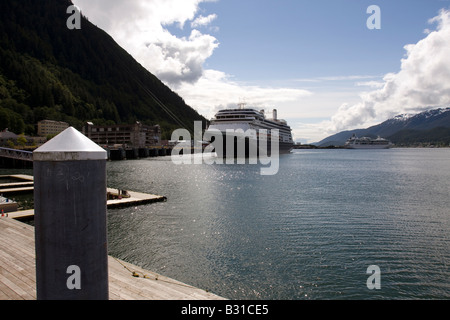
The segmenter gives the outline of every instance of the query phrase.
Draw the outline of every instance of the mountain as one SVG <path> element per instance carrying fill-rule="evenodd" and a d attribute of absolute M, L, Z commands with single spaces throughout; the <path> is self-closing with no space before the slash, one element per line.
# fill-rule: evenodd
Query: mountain
<path fill-rule="evenodd" d="M 379 136 L 390 140 L 397 145 L 411 145 L 423 143 L 428 144 L 441 144 L 450 145 L 450 108 L 440 108 L 438 109 L 430 110 L 414 115 L 406 115 L 408 114 L 399 115 L 380 124 L 366 129 L 359 129 L 341 132 L 326 138 L 314 145 L 324 147 L 332 145 L 341 146 L 345 144 L 346 140 L 354 134 L 360 137 L 364 136 L 375 137 Z"/>
<path fill-rule="evenodd" d="M 67 13 L 67 8 L 73 3 L 68 0 L 1 0 L 0 5 L 0 131 L 6 128 L 17 133 L 36 134 L 36 122 L 45 119 L 64 121 L 79 129 L 87 120 L 97 124 L 112 123 L 132 123 L 136 121 L 151 125 L 160 123 L 164 138 L 170 137 L 171 132 L 177 128 L 193 129 L 194 121 L 203 121 L 206 125 L 206 120 L 187 104 L 179 96 L 143 67 L 105 32 L 89 22 L 85 16 L 81 17 L 81 29 L 69 30 L 66 23 L 71 15 Z"/>

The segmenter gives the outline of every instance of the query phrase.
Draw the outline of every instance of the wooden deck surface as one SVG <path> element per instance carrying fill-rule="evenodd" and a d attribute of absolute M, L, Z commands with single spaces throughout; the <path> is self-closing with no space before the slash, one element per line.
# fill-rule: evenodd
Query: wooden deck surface
<path fill-rule="evenodd" d="M 0 175 L 0 178 L 6 178 L 15 180 L 19 181 L 23 180 L 25 181 L 32 182 L 34 181 L 34 177 L 29 175 L 16 174 L 14 175 Z"/>
<path fill-rule="evenodd" d="M 30 186 L 32 187 L 20 187 L 4 188 L 0 189 L 0 193 L 6 195 L 6 194 L 15 193 L 31 193 L 34 191 L 34 187 Z"/>
<path fill-rule="evenodd" d="M 36 300 L 35 253 L 34 227 L 10 218 L 0 218 L 0 300 Z M 109 299 L 114 300 L 223 300 L 223 298 L 213 294 L 141 268 L 109 256 L 108 262 L 109 276 Z"/>
<path fill-rule="evenodd" d="M 107 200 L 107 208 L 111 208 L 111 209 L 130 206 L 134 206 L 146 204 L 148 203 L 165 201 L 167 199 L 163 196 L 153 195 L 130 191 L 128 191 L 130 198 L 125 198 L 113 200 Z M 21 210 L 13 212 L 8 212 L 8 217 L 15 219 L 32 219 L 34 216 L 34 209 L 30 209 L 28 210 Z M 116 189 L 109 189 L 108 187 L 107 191 L 113 191 Z M 0 193 L 2 190 L 0 188 Z"/>
<path fill-rule="evenodd" d="M 130 196 L 129 198 L 125 198 L 113 200 L 107 200 L 107 208 L 113 208 L 136 205 L 162 201 L 167 199 L 163 196 L 148 194 L 132 191 L 127 191 Z M 107 188 L 107 192 L 113 192 L 117 191 L 117 189 Z"/>

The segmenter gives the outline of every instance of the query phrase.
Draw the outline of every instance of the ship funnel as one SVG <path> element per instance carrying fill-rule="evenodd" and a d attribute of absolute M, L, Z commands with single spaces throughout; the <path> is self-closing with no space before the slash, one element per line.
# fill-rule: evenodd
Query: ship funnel
<path fill-rule="evenodd" d="M 276 120 L 277 120 L 277 109 L 273 109 L 273 119 Z"/>

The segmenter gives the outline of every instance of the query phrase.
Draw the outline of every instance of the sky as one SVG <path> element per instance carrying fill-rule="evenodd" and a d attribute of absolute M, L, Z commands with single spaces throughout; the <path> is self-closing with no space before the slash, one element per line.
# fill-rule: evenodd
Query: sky
<path fill-rule="evenodd" d="M 279 117 L 288 121 L 297 142 L 314 143 L 340 131 L 368 127 L 400 114 L 420 112 L 429 109 L 450 106 L 450 0 L 206 0 L 72 0 L 90 21 L 107 32 L 139 62 L 185 100 L 187 104 L 210 120 L 219 109 L 233 107 L 244 101 L 248 106 L 268 111 L 277 108 Z M 377 5 L 378 11 L 368 10 L 372 5 Z M 377 24 L 379 28 L 369 27 Z"/>

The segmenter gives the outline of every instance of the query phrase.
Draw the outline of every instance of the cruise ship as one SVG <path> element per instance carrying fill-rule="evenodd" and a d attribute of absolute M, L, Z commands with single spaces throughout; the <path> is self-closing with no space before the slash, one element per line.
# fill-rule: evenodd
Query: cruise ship
<path fill-rule="evenodd" d="M 391 148 L 392 144 L 389 140 L 378 137 L 377 139 L 374 139 L 367 137 L 358 138 L 354 133 L 351 138 L 346 141 L 345 147 L 349 149 L 386 149 Z"/>
<path fill-rule="evenodd" d="M 290 153 L 294 146 L 291 130 L 286 121 L 277 118 L 277 109 L 273 110 L 272 118 L 266 118 L 265 111 L 252 108 L 246 108 L 245 104 L 241 102 L 236 109 L 225 109 L 218 112 L 212 120 L 208 130 L 219 130 L 223 135 L 223 152 L 222 156 L 216 149 L 217 156 L 227 157 L 227 131 L 234 136 L 235 145 L 234 148 L 234 157 L 238 156 L 236 147 L 243 136 L 235 132 L 254 132 L 257 134 L 252 136 L 244 135 L 245 143 L 245 156 L 249 158 L 249 150 L 258 150 L 258 157 L 260 154 L 259 150 L 267 145 L 267 155 L 270 155 L 272 135 L 270 130 L 279 129 L 279 154 Z M 251 144 L 256 144 L 256 149 L 251 149 Z M 264 128 L 267 131 L 259 131 Z"/>

